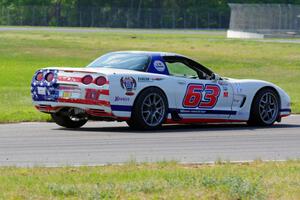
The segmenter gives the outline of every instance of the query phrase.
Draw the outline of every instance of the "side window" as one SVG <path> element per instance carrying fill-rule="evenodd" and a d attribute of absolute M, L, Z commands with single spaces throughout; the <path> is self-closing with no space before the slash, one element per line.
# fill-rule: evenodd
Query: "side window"
<path fill-rule="evenodd" d="M 168 68 L 170 75 L 177 76 L 179 76 L 189 78 L 198 78 L 198 76 L 197 72 L 186 65 L 180 62 L 166 62 L 166 64 Z"/>

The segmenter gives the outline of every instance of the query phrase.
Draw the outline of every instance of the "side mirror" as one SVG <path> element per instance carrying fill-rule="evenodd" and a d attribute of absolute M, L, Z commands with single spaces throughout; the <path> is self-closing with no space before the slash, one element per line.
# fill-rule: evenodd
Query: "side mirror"
<path fill-rule="evenodd" d="M 213 79 L 214 81 L 218 81 L 222 78 L 217 74 L 214 74 Z"/>

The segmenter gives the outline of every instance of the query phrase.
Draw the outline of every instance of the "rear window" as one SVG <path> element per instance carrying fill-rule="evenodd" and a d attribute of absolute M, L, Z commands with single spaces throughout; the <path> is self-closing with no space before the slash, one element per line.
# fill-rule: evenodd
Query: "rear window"
<path fill-rule="evenodd" d="M 103 67 L 108 68 L 127 69 L 131 70 L 144 71 L 148 66 L 150 61 L 150 57 L 149 56 L 144 54 L 130 53 L 111 53 L 101 56 L 86 67 L 99 68 Z"/>

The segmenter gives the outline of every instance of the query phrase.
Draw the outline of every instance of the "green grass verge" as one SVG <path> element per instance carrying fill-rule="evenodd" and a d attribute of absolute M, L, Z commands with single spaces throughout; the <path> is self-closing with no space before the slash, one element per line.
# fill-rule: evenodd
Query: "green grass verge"
<path fill-rule="evenodd" d="M 294 113 L 300 113 L 300 61 L 299 56 L 300 48 L 300 44 L 282 43 L 270 42 L 266 43 L 252 40 L 230 40 L 225 38 L 225 34 L 177 34 L 166 34 L 128 33 L 107 32 L 91 33 L 71 33 L 36 31 L 28 31 L 24 32 L 16 31 L 0 32 L 0 122 L 34 121 L 47 120 L 49 116 L 36 111 L 31 104 L 30 89 L 30 83 L 32 75 L 37 69 L 49 66 L 70 66 L 74 67 L 85 66 L 94 59 L 104 53 L 120 50 L 143 50 L 166 51 L 180 53 L 191 57 L 208 66 L 217 73 L 223 76 L 238 78 L 242 78 L 261 79 L 273 82 L 281 87 L 288 92 L 292 99 L 292 108 Z"/>
<path fill-rule="evenodd" d="M 164 162 L 153 164 L 142 164 L 130 163 L 120 166 L 86 167 L 40 168 L 42 167 L 30 168 L 24 168 L 4 167 L 0 168 L 0 199 L 237 199 L 300 199 L 300 161 L 274 162 L 263 162 L 257 161 L 253 163 L 241 164 L 192 165 L 181 165 L 174 162 Z"/>

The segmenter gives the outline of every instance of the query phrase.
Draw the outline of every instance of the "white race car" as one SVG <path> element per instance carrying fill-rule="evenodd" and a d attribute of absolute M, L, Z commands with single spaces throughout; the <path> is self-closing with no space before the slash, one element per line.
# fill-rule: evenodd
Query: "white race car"
<path fill-rule="evenodd" d="M 122 52 L 114 52 L 103 55 L 90 64 L 85 68 L 58 68 L 54 67 L 41 69 L 34 74 L 31 86 L 31 92 L 34 105 L 39 110 L 46 113 L 50 113 L 53 119 L 58 125 L 69 128 L 78 128 L 82 126 L 90 119 L 104 121 L 126 121 L 130 127 L 142 129 L 152 129 L 157 128 L 166 123 L 182 123 L 186 124 L 201 123 L 246 122 L 251 125 L 270 126 L 276 121 L 280 122 L 281 118 L 291 114 L 290 97 L 279 87 L 271 83 L 258 80 L 241 80 L 221 77 L 197 62 L 180 54 L 158 52 L 124 51 Z"/>

